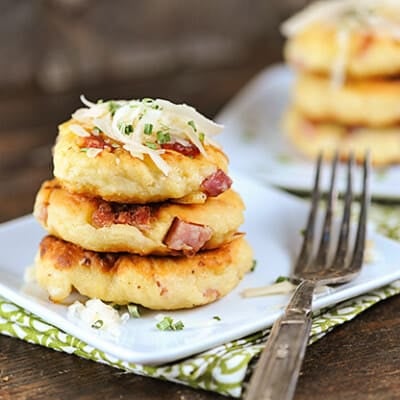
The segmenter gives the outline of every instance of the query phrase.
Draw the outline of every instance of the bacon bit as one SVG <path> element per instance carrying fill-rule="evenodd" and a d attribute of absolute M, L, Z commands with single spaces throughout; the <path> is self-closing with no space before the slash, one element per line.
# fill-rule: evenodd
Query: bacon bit
<path fill-rule="evenodd" d="M 296 71 L 302 71 L 307 69 L 303 59 L 298 58 L 294 58 L 294 59 L 289 60 L 290 64 L 294 67 Z"/>
<path fill-rule="evenodd" d="M 93 225 L 98 228 L 112 225 L 114 219 L 114 215 L 110 204 L 104 202 L 99 205 L 97 209 L 92 215 L 92 225 Z"/>
<path fill-rule="evenodd" d="M 118 204 L 112 203 L 102 202 L 92 215 L 92 224 L 97 228 L 110 226 L 113 224 L 124 224 L 143 228 L 148 227 L 151 217 L 151 210 L 149 206 L 141 205 Z"/>
<path fill-rule="evenodd" d="M 351 135 L 354 134 L 358 133 L 363 127 L 360 125 L 354 125 L 352 126 L 348 126 L 347 129 L 347 134 Z"/>
<path fill-rule="evenodd" d="M 39 221 L 43 223 L 45 225 L 47 225 L 48 213 L 48 209 L 49 203 L 47 202 L 40 205 L 37 217 Z"/>
<path fill-rule="evenodd" d="M 160 296 L 162 296 L 167 293 L 168 293 L 168 289 L 166 287 L 162 286 L 160 282 L 157 279 L 156 284 L 161 290 L 160 291 Z"/>
<path fill-rule="evenodd" d="M 175 143 L 166 143 L 161 145 L 161 148 L 167 150 L 172 150 L 180 153 L 185 156 L 194 157 L 200 154 L 200 150 L 193 144 L 191 143 L 187 145 L 184 145 L 178 142 L 173 142 Z"/>
<path fill-rule="evenodd" d="M 307 121 L 303 121 L 302 126 L 302 130 L 305 135 L 306 136 L 311 138 L 315 136 L 316 134 L 316 124 L 310 120 L 305 120 Z"/>
<path fill-rule="evenodd" d="M 102 266 L 107 269 L 110 269 L 114 267 L 118 259 L 118 254 L 106 253 L 98 253 Z"/>
<path fill-rule="evenodd" d="M 89 148 L 104 149 L 109 146 L 107 144 L 104 139 L 98 136 L 89 136 L 87 137 L 81 137 L 79 141 L 79 146 L 82 148 Z"/>
<path fill-rule="evenodd" d="M 357 50 L 357 56 L 359 57 L 363 57 L 367 52 L 369 48 L 370 48 L 374 41 L 375 40 L 373 35 L 371 34 L 366 34 L 362 36 Z"/>
<path fill-rule="evenodd" d="M 209 176 L 201 183 L 201 187 L 204 193 L 211 197 L 215 197 L 229 189 L 232 185 L 232 181 L 230 177 L 225 174 L 225 172 L 219 169 Z"/>
<path fill-rule="evenodd" d="M 207 298 L 210 298 L 217 299 L 221 296 L 220 292 L 217 289 L 209 288 L 207 290 L 203 292 L 203 296 Z"/>

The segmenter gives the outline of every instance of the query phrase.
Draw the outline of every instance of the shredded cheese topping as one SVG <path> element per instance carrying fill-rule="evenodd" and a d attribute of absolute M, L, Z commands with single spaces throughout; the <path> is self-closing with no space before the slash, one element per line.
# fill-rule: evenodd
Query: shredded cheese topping
<path fill-rule="evenodd" d="M 123 100 L 119 100 L 93 103 L 89 101 L 82 94 L 81 101 L 87 107 L 79 109 L 72 114 L 73 122 L 69 127 L 72 132 L 81 137 L 90 136 L 90 132 L 97 134 L 101 133 L 118 143 L 133 156 L 142 159 L 146 153 L 164 174 L 168 175 L 169 167 L 161 156 L 165 151 L 161 146 L 166 143 L 178 143 L 184 146 L 193 145 L 206 157 L 208 156 L 203 145 L 213 143 L 211 137 L 221 132 L 223 126 L 215 123 L 199 113 L 192 107 L 182 104 L 178 105 L 163 99 Z"/>

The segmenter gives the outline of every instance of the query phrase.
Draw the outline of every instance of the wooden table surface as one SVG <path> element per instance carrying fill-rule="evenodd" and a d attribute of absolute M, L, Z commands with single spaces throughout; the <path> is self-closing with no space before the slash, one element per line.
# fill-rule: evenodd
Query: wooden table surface
<path fill-rule="evenodd" d="M 322 339 L 308 348 L 295 399 L 394 399 L 400 397 L 400 297 L 394 297 L 378 304 L 351 322 L 339 327 Z M 203 400 L 224 398 L 216 394 L 192 389 L 179 385 L 124 373 L 118 370 L 70 355 L 59 353 L 12 338 L 0 336 L 0 400 L 41 399 L 137 399 Z M 56 134 L 56 124 L 66 118 L 72 109 L 78 106 L 78 93 L 69 93 L 61 95 L 45 95 L 32 88 L 0 97 L 0 220 L 4 221 L 30 212 L 35 193 L 43 179 L 51 176 L 51 147 Z M 212 115 L 248 81 L 265 63 L 256 60 L 252 65 L 219 71 L 185 71 L 150 82 L 130 82 L 103 89 L 106 95 L 100 90 L 90 88 L 85 92 L 92 97 L 133 97 L 158 96 L 189 102 L 207 114 Z"/>

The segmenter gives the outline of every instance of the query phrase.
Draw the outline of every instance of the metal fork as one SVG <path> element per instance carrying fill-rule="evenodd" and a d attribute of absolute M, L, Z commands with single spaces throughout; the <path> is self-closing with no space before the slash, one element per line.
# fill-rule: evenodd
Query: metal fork
<path fill-rule="evenodd" d="M 352 249 L 349 241 L 351 206 L 353 201 L 352 174 L 354 162 L 353 155 L 349 157 L 347 168 L 347 186 L 344 198 L 343 214 L 335 254 L 331 262 L 328 256 L 329 250 L 332 246 L 332 224 L 334 205 L 336 198 L 335 180 L 338 161 L 337 153 L 333 162 L 325 216 L 318 248 L 314 256 L 317 239 L 315 233 L 316 218 L 321 196 L 319 187 L 322 159 L 322 153 L 318 157 L 310 210 L 301 250 L 296 262 L 291 280 L 298 285 L 288 304 L 282 317 L 276 321 L 272 328 L 267 344 L 261 355 L 244 397 L 247 400 L 271 400 L 292 399 L 294 394 L 311 327 L 311 309 L 314 290 L 319 285 L 330 285 L 348 282 L 358 275 L 362 266 L 365 243 L 367 215 L 370 199 L 369 190 L 370 158 L 367 152 L 363 164 L 363 184 L 360 202 L 361 206 L 356 235 Z"/>

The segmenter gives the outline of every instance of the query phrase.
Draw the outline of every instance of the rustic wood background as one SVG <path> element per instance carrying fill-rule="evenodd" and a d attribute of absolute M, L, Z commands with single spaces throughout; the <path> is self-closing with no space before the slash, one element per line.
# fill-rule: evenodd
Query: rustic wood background
<path fill-rule="evenodd" d="M 305 4 L 305 0 L 169 0 L 43 0 L 39 1 L 17 0 L 0 0 L 0 222 L 31 211 L 35 193 L 41 181 L 51 175 L 51 147 L 57 132 L 57 124 L 66 119 L 79 104 L 79 95 L 83 93 L 93 99 L 159 97 L 192 104 L 208 116 L 212 116 L 258 71 L 281 58 L 282 39 L 278 29 L 280 22 L 290 14 Z"/>

